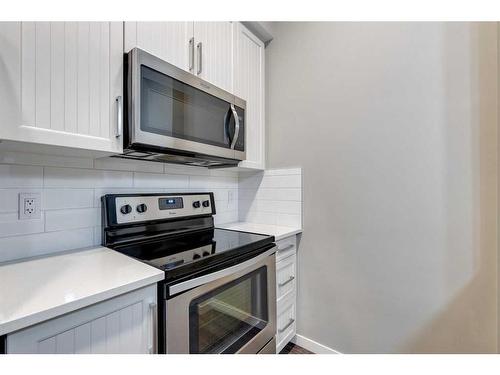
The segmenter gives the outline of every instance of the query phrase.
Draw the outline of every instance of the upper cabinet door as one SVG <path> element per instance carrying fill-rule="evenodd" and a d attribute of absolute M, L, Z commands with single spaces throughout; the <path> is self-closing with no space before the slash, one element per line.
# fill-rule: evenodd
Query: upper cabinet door
<path fill-rule="evenodd" d="M 195 51 L 195 74 L 207 81 L 229 92 L 233 92 L 233 30 L 235 23 L 231 22 L 194 22 L 194 29 Z"/>
<path fill-rule="evenodd" d="M 187 71 L 194 72 L 194 57 L 193 22 L 125 22 L 124 41 L 125 52 L 129 52 L 133 47 L 138 47 L 178 67 Z"/>
<path fill-rule="evenodd" d="M 0 23 L 0 65 L 5 69 L 0 88 L 0 114 L 2 125 L 0 129 L 0 139 L 35 143 L 45 145 L 71 147 L 80 149 L 115 153 L 122 152 L 122 138 L 116 135 L 120 127 L 118 112 L 123 91 L 123 31 L 122 22 L 17 22 L 19 23 Z"/>
<path fill-rule="evenodd" d="M 234 94 L 239 97 L 246 100 L 246 160 L 239 164 L 243 167 L 257 169 L 265 169 L 265 115 L 264 111 L 265 89 L 264 78 L 265 78 L 264 43 L 241 24 L 237 22 L 235 35 L 234 72 Z"/>

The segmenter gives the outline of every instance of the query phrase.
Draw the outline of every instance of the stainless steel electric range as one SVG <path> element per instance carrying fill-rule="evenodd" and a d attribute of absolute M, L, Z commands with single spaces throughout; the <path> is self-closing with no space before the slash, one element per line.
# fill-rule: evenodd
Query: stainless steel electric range
<path fill-rule="evenodd" d="M 275 250 L 274 237 L 263 235 L 214 228 L 215 203 L 213 193 L 194 193 L 172 194 L 154 194 L 111 194 L 102 197 L 103 229 L 103 245 L 142 261 L 165 271 L 165 280 L 158 284 L 158 319 L 157 340 L 159 353 L 275 353 L 276 313 L 275 280 Z"/>

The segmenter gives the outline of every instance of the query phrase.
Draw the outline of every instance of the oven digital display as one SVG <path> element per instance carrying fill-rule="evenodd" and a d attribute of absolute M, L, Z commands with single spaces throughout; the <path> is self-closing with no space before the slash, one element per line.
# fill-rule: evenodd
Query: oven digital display
<path fill-rule="evenodd" d="M 182 197 L 170 197 L 166 198 L 159 198 L 159 209 L 162 210 L 179 209 L 183 208 L 183 201 Z"/>

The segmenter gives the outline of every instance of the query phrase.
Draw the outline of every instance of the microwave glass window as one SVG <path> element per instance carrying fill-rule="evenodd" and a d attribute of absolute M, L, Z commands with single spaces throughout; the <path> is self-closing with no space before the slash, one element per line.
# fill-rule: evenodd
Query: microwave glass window
<path fill-rule="evenodd" d="M 265 328 L 268 322 L 267 275 L 266 267 L 262 267 L 226 285 L 220 287 L 192 301 L 189 309 L 190 353 L 235 353 Z"/>
<path fill-rule="evenodd" d="M 141 113 L 140 126 L 143 131 L 228 148 L 231 143 L 230 139 L 234 133 L 234 120 L 228 103 L 205 92 L 183 83 L 145 66 L 141 66 Z M 242 130 L 240 125 L 240 135 Z"/>

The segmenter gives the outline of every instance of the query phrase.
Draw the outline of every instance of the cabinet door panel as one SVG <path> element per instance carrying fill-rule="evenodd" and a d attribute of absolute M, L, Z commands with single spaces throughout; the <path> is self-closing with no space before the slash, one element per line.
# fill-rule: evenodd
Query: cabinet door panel
<path fill-rule="evenodd" d="M 85 149 L 93 151 L 122 152 L 122 140 L 115 137 L 116 119 L 115 99 L 123 93 L 123 64 L 122 60 L 123 42 L 123 30 L 122 23 L 96 22 L 23 22 L 14 24 L 4 23 L 0 26 L 0 40 L 11 40 L 17 43 L 5 46 L 10 48 L 2 49 L 2 58 L 9 62 L 16 54 L 20 68 L 20 74 L 10 73 L 11 86 L 0 86 L 0 95 L 5 97 L 14 96 L 20 91 L 20 103 L 15 107 L 20 115 L 13 121 L 8 121 L 12 116 L 2 107 L 8 104 L 1 103 L 1 121 L 6 124 L 0 131 L 0 139 Z M 19 34 L 15 39 L 12 35 L 13 30 Z"/>
<path fill-rule="evenodd" d="M 265 90 L 264 85 L 264 77 L 265 73 L 264 68 L 264 44 L 242 25 L 238 23 L 236 27 L 235 40 L 234 69 L 234 91 L 236 95 L 246 100 L 246 159 L 239 166 L 251 168 L 260 169 L 265 169 L 265 134 L 264 101 Z"/>
<path fill-rule="evenodd" d="M 43 323 L 30 327 L 7 336 L 7 353 L 96 353 L 149 353 L 154 334 L 151 330 L 155 326 L 152 322 L 151 304 L 156 302 L 156 284 L 115 298 Z"/>
<path fill-rule="evenodd" d="M 233 92 L 233 22 L 194 22 L 194 30 L 195 46 L 196 48 L 201 42 L 201 67 L 199 64 L 200 60 L 196 58 L 195 70 L 200 77 L 229 92 Z M 195 48 L 195 54 L 198 58 L 198 50 Z"/>
<path fill-rule="evenodd" d="M 193 22 L 189 21 L 187 22 L 125 22 L 125 52 L 130 51 L 133 47 L 138 47 L 184 70 L 189 70 L 189 41 L 193 36 Z"/>

